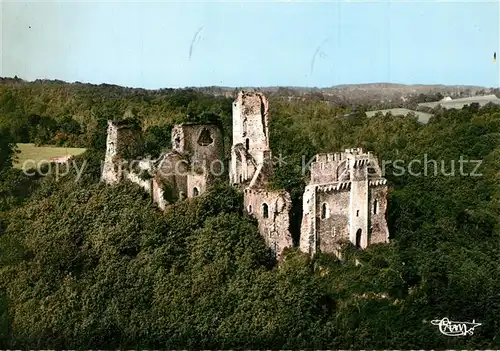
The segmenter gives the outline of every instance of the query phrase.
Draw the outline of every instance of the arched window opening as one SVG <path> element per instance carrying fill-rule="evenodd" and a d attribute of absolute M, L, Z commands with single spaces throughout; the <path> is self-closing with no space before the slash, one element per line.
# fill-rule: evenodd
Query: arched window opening
<path fill-rule="evenodd" d="M 378 201 L 376 200 L 374 200 L 373 205 L 373 214 L 377 214 L 378 208 Z"/>
<path fill-rule="evenodd" d="M 263 218 L 268 218 L 269 215 L 268 210 L 268 206 L 265 202 L 262 206 L 262 212 Z"/>
<path fill-rule="evenodd" d="M 249 150 L 249 141 L 248 137 L 245 141 L 245 146 L 246 150 Z"/>
<path fill-rule="evenodd" d="M 321 218 L 323 219 L 327 218 L 327 216 L 328 208 L 326 203 L 324 203 L 322 204 L 321 213 Z"/>
<path fill-rule="evenodd" d="M 251 213 L 252 213 L 252 207 L 250 204 L 248 207 L 248 212 Z"/>
<path fill-rule="evenodd" d="M 199 191 L 195 186 L 193 189 L 193 197 L 195 197 L 199 195 Z"/>
<path fill-rule="evenodd" d="M 358 249 L 361 248 L 361 243 L 362 229 L 358 229 L 356 233 L 356 246 Z"/>

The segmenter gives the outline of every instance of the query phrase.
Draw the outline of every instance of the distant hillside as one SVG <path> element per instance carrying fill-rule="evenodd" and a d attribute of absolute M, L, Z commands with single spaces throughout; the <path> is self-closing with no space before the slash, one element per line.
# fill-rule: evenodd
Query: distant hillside
<path fill-rule="evenodd" d="M 262 87 L 258 89 L 271 94 L 291 99 L 299 97 L 304 98 L 310 98 L 328 101 L 336 104 L 348 106 L 357 105 L 367 105 L 368 109 L 391 108 L 415 108 L 418 103 L 435 101 L 440 99 L 445 96 L 449 96 L 456 98 L 487 94 L 496 94 L 500 97 L 500 90 L 477 86 L 461 85 L 448 86 L 444 85 L 409 85 L 389 83 L 370 83 L 365 84 L 341 85 L 321 88 L 301 87 Z M 225 88 L 221 88 L 221 94 L 234 91 L 234 88 Z M 243 89 L 255 89 L 250 87 L 243 87 Z"/>
<path fill-rule="evenodd" d="M 70 116 L 79 123 L 86 126 L 87 135 L 96 131 L 96 119 L 112 118 L 123 114 L 125 110 L 130 109 L 141 118 L 144 128 L 159 124 L 169 124 L 184 118 L 186 113 L 197 114 L 204 112 L 214 113 L 229 118 L 230 110 L 230 101 L 239 90 L 260 90 L 266 93 L 271 99 L 287 101 L 323 101 L 333 106 L 350 110 L 372 110 L 398 108 L 415 109 L 419 103 L 426 103 L 440 100 L 447 95 L 456 98 L 487 94 L 495 94 L 500 97 L 500 90 L 475 86 L 413 85 L 382 83 L 343 85 L 319 88 L 311 87 L 189 87 L 182 89 L 157 89 L 153 90 L 106 84 L 98 85 L 78 82 L 68 83 L 58 80 L 38 80 L 31 82 L 26 81 L 17 78 L 0 78 L 0 113 L 7 117 L 14 113 L 25 116 L 32 114 L 47 116 L 60 120 L 66 116 Z M 215 105 L 207 100 L 215 99 L 219 102 Z"/>

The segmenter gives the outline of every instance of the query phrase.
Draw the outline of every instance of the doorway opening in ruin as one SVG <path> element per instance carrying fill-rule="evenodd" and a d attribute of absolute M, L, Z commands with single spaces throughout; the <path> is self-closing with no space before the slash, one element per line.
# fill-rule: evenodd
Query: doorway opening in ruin
<path fill-rule="evenodd" d="M 303 214 L 303 206 L 302 195 L 292 195 L 292 207 L 290 212 L 289 210 L 289 230 L 292 236 L 293 244 L 296 248 L 300 243 L 300 233 Z M 303 194 L 304 189 L 302 189 Z"/>
<path fill-rule="evenodd" d="M 263 218 L 268 218 L 269 215 L 268 210 L 268 205 L 265 203 L 263 203 L 262 208 L 262 212 Z"/>
<path fill-rule="evenodd" d="M 362 229 L 358 229 L 356 233 L 356 246 L 358 249 L 361 248 L 361 243 Z"/>
<path fill-rule="evenodd" d="M 193 189 L 193 197 L 195 197 L 199 195 L 199 191 L 195 186 Z"/>

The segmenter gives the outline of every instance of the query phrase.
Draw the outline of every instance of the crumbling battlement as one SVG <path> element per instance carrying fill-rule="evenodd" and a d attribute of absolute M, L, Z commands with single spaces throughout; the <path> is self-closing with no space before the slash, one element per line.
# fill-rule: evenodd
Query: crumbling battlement
<path fill-rule="evenodd" d="M 370 176 L 381 176 L 381 171 L 376 157 L 369 152 L 365 154 L 361 148 L 357 148 L 355 149 L 347 149 L 343 152 L 323 154 L 316 154 L 315 161 L 311 163 L 311 184 L 318 184 L 349 180 L 356 177 L 354 170 L 356 170 L 358 174 L 364 168 L 368 168 Z"/>

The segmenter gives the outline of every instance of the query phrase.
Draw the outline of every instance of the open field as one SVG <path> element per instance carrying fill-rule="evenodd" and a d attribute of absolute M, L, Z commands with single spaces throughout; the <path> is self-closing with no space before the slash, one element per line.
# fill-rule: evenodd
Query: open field
<path fill-rule="evenodd" d="M 395 108 L 393 109 L 377 110 L 371 111 L 367 111 L 366 113 L 367 117 L 372 117 L 378 113 L 376 112 L 380 112 L 385 115 L 386 113 L 390 113 L 394 116 L 400 115 L 405 116 L 411 113 L 415 114 L 417 117 L 419 122 L 424 124 L 428 123 L 429 120 L 432 116 L 432 114 L 426 113 L 424 112 L 411 110 L 403 108 Z"/>
<path fill-rule="evenodd" d="M 54 158 L 69 156 L 73 156 L 78 155 L 86 151 L 86 148 L 76 148 L 54 147 L 48 147 L 46 146 L 38 147 L 33 144 L 23 144 L 21 143 L 16 145 L 20 152 L 16 156 L 16 160 L 14 163 L 14 167 L 18 168 L 22 168 L 23 163 L 28 160 L 33 160 L 36 164 L 43 160 L 49 161 Z"/>

